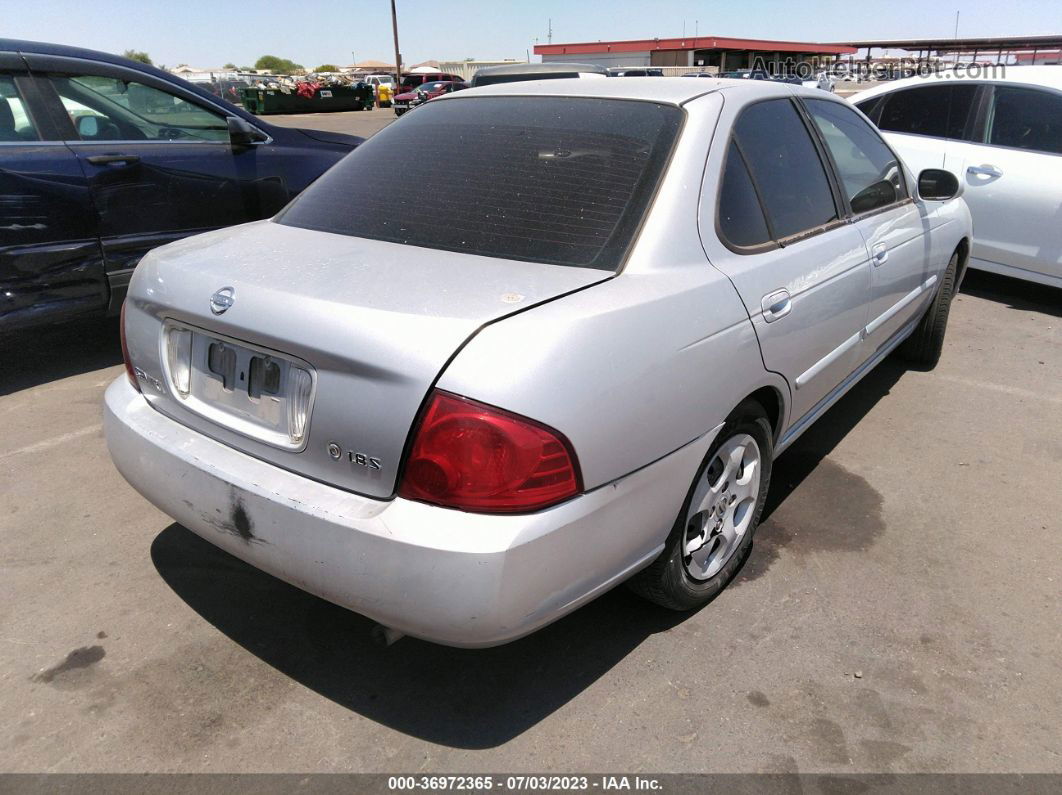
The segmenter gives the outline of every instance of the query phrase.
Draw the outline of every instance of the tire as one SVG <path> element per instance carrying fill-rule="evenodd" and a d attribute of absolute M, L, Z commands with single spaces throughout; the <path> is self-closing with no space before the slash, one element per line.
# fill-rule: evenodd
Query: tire
<path fill-rule="evenodd" d="M 939 361 L 942 351 L 950 308 L 955 291 L 959 258 L 959 253 L 957 249 L 953 254 L 943 274 L 941 284 L 933 301 L 912 333 L 899 347 L 898 351 L 901 357 L 911 363 L 927 369 L 933 369 Z"/>
<path fill-rule="evenodd" d="M 773 452 L 773 430 L 760 403 L 751 400 L 742 403 L 725 423 L 698 469 L 662 553 L 652 564 L 628 581 L 630 589 L 652 602 L 675 611 L 687 611 L 701 607 L 716 597 L 736 575 L 748 557 L 769 487 Z M 723 456 L 732 461 L 728 451 L 744 450 L 736 474 L 724 464 L 721 476 L 719 469 Z M 699 540 L 703 543 L 691 554 L 687 551 Z M 754 460 L 758 473 L 749 471 L 749 464 Z M 755 442 L 755 457 L 746 440 Z M 724 513 L 716 514 L 725 500 Z M 751 479 L 758 474 L 758 483 L 752 484 Z"/>

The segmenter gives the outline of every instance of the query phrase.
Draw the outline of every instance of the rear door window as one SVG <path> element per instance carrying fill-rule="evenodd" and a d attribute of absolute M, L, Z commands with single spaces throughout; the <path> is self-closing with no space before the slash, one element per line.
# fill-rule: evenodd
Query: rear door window
<path fill-rule="evenodd" d="M 681 125 L 684 112 L 677 107 L 648 102 L 589 98 L 537 97 L 456 98 L 432 102 L 373 136 L 309 187 L 278 219 L 283 224 L 372 239 L 494 257 L 614 270 L 619 267 L 645 213 Z"/>
<path fill-rule="evenodd" d="M 804 103 L 822 135 L 834 161 L 853 212 L 859 214 L 892 204 L 907 196 L 898 160 L 881 138 L 854 110 L 842 103 L 824 100 L 808 99 Z"/>
<path fill-rule="evenodd" d="M 790 237 L 827 224 L 838 217 L 827 174 L 808 130 L 789 98 L 759 102 L 743 110 L 734 127 L 734 135 L 765 207 L 768 222 L 776 239 Z"/>
<path fill-rule="evenodd" d="M 886 95 L 880 107 L 877 123 L 880 130 L 942 138 L 963 139 L 967 122 L 978 88 L 976 84 L 960 85 L 933 85 L 899 90 Z"/>
<path fill-rule="evenodd" d="M 986 141 L 991 145 L 1003 146 L 1062 155 L 1062 95 L 1036 89 L 996 85 L 994 89 L 993 101 L 986 127 Z"/>

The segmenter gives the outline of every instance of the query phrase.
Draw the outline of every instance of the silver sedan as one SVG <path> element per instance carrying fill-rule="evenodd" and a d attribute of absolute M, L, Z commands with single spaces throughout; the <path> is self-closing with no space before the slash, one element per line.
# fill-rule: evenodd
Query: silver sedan
<path fill-rule="evenodd" d="M 910 173 L 860 112 L 824 92 L 768 82 L 662 78 L 652 81 L 553 80 L 484 87 L 441 98 L 382 131 L 334 167 L 275 218 L 172 243 L 145 256 L 132 280 L 122 322 L 127 372 L 106 391 L 106 434 L 114 462 L 135 489 L 186 527 L 251 565 L 378 621 L 390 639 L 404 633 L 459 647 L 509 642 L 555 620 L 623 581 L 668 609 L 693 609 L 716 597 L 746 561 L 769 485 L 772 461 L 849 388 L 894 349 L 925 368 L 940 356 L 949 307 L 965 266 L 972 226 L 957 181 L 945 171 Z"/>

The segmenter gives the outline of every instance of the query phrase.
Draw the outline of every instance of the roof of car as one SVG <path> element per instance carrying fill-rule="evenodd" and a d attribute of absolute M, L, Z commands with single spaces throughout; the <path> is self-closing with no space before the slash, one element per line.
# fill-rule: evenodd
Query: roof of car
<path fill-rule="evenodd" d="M 1039 85 L 1062 90 L 1062 65 L 1030 65 L 1028 66 L 1007 66 L 996 72 L 990 67 L 983 68 L 981 75 L 965 73 L 961 75 L 956 74 L 954 70 L 947 70 L 925 76 L 908 78 L 887 82 L 852 95 L 848 98 L 852 103 L 900 89 L 926 84 L 932 82 L 998 82 Z"/>
<path fill-rule="evenodd" d="M 100 51 L 60 44 L 0 38 L 0 52 L 13 52 L 85 59 L 114 65 L 136 70 L 181 86 L 186 90 L 194 93 L 223 108 L 229 113 L 240 116 L 257 124 L 265 124 L 242 109 L 235 107 L 223 99 L 212 94 L 200 86 L 153 66 L 130 60 L 124 57 Z"/>
<path fill-rule="evenodd" d="M 51 43 L 0 38 L 0 52 L 19 52 L 82 58 L 112 63 L 119 65 L 128 65 L 129 61 L 123 57 L 108 53 L 80 47 Z M 145 64 L 136 64 L 141 67 Z"/>
<path fill-rule="evenodd" d="M 639 100 L 678 105 L 717 90 L 731 92 L 749 92 L 764 96 L 790 96 L 794 92 L 804 92 L 812 96 L 829 96 L 823 91 L 768 81 L 744 81 L 679 77 L 660 77 L 650 81 L 639 78 L 610 77 L 606 79 L 592 80 L 571 78 L 503 83 L 472 88 L 446 98 L 485 96 L 543 96 L 607 98 Z"/>

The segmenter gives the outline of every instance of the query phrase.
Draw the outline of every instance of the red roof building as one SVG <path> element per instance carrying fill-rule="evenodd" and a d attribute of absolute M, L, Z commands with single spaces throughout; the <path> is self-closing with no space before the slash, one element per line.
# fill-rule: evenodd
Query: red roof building
<path fill-rule="evenodd" d="M 771 65 L 783 63 L 790 59 L 795 62 L 823 63 L 843 55 L 853 55 L 857 48 L 848 45 L 703 36 L 691 37 L 535 45 L 534 53 L 541 56 L 543 62 L 560 62 L 567 61 L 596 64 L 603 66 L 667 66 L 688 68 L 694 70 L 708 67 L 723 71 L 752 68 L 758 56 L 774 71 Z"/>

